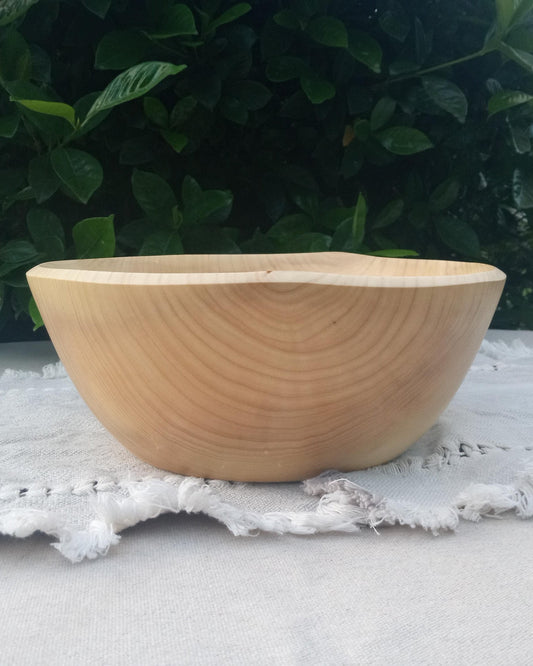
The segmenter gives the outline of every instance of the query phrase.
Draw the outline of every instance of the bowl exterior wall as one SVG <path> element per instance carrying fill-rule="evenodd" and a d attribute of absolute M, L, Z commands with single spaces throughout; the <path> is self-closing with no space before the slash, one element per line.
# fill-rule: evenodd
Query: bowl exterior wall
<path fill-rule="evenodd" d="M 329 468 L 347 471 L 379 464 L 398 456 L 435 422 L 458 388 L 486 332 L 502 290 L 502 282 L 483 282 L 443 287 L 394 287 L 372 288 L 304 283 L 258 283 L 179 285 L 100 284 L 30 276 L 30 286 L 56 349 L 81 395 L 106 428 L 135 455 L 160 468 L 187 475 L 245 481 L 283 481 L 307 478 Z"/>

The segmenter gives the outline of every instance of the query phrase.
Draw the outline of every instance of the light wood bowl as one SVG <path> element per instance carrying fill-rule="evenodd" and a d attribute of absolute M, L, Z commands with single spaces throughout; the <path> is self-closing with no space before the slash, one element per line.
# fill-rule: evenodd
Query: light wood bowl
<path fill-rule="evenodd" d="M 380 258 L 344 253 L 253 255 L 189 255 L 78 260 L 44 263 L 28 272 L 28 281 L 54 345 L 77 389 L 104 426 L 134 454 L 157 467 L 181 474 L 242 481 L 286 481 L 306 478 L 331 468 L 347 471 L 383 463 L 402 453 L 435 422 L 460 385 L 484 337 L 502 291 L 505 275 L 494 267 L 477 263 Z"/>

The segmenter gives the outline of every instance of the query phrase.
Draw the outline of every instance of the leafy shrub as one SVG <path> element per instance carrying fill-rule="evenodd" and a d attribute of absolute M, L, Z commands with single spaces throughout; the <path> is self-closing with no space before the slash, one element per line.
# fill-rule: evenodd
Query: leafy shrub
<path fill-rule="evenodd" d="M 533 0 L 472 0 L 467 3 L 385 0 L 257 0 L 251 4 L 229 0 L 5 0 L 0 7 L 0 294 L 3 301 L 0 318 L 5 338 L 22 333 L 31 316 L 38 327 L 39 315 L 26 284 L 25 271 L 40 261 L 77 257 L 194 252 L 296 252 L 338 250 L 382 255 L 481 260 L 496 264 L 508 273 L 508 286 L 493 324 L 502 327 L 533 327 L 532 227 L 533 175 L 531 144 L 533 121 Z"/>

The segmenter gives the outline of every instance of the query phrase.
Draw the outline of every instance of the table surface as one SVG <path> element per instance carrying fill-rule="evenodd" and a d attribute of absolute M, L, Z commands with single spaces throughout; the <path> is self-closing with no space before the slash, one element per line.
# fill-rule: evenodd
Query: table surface
<path fill-rule="evenodd" d="M 201 516 L 167 515 L 124 531 L 120 546 L 111 550 L 106 557 L 73 565 L 49 546 L 50 537 L 38 534 L 24 540 L 0 537 L 1 558 L 0 577 L 0 664 L 150 665 L 291 664 L 379 664 L 528 665 L 533 663 L 533 523 L 512 516 L 473 523 L 462 522 L 456 533 L 437 536 L 404 527 L 385 527 L 377 534 L 368 528 L 356 534 L 302 536 L 265 534 L 239 539 L 214 520 Z M 57 359 L 49 343 L 8 343 L 0 346 L 0 371 L 6 367 L 36 369 Z M 519 338 L 533 347 L 533 332 L 488 331 L 489 340 Z"/>

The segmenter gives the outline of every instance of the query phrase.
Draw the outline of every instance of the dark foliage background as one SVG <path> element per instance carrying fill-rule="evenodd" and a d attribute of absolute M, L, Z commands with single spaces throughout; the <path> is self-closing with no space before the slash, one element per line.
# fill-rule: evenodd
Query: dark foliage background
<path fill-rule="evenodd" d="M 495 264 L 508 274 L 508 284 L 493 325 L 504 328 L 533 327 L 533 168 L 531 146 L 533 119 L 533 0 L 477 0 L 458 2 L 439 0 L 258 0 L 248 3 L 225 0 L 60 0 L 5 0 L 0 9 L 0 340 L 44 335 L 39 316 L 26 283 L 25 272 L 40 261 L 77 257 L 194 252 L 288 252 L 338 250 L 394 256 L 479 260 Z"/>

